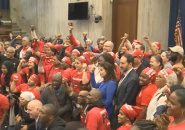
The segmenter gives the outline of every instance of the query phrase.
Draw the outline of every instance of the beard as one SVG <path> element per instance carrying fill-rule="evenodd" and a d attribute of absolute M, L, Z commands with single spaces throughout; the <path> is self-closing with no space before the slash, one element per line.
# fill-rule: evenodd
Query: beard
<path fill-rule="evenodd" d="M 175 63 L 176 62 L 178 58 L 177 55 L 171 55 L 169 59 L 171 62 Z"/>

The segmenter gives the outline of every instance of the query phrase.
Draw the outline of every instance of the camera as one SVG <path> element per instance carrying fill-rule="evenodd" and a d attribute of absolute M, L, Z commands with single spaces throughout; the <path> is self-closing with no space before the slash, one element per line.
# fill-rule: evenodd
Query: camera
<path fill-rule="evenodd" d="M 102 16 L 98 15 L 95 16 L 95 21 L 93 22 L 98 23 L 99 23 L 100 20 L 102 20 Z"/>

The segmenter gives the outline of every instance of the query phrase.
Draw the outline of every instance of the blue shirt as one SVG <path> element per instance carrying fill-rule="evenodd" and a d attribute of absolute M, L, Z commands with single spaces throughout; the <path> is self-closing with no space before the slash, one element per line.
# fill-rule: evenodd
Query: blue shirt
<path fill-rule="evenodd" d="M 109 115 L 109 118 L 113 113 L 113 101 L 114 95 L 116 91 L 116 87 L 117 87 L 116 81 L 112 80 L 110 80 L 106 82 L 103 81 L 99 83 L 96 83 L 94 73 L 91 73 L 91 81 L 92 87 L 97 88 L 99 89 L 102 94 L 102 100 L 104 104 Z"/>

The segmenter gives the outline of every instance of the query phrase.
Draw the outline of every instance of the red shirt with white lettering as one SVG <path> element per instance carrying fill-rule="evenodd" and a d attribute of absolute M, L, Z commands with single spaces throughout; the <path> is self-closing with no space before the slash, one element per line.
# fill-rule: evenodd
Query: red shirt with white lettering
<path fill-rule="evenodd" d="M 66 73 L 63 74 L 63 77 L 65 80 L 66 78 L 68 82 L 72 84 L 73 90 L 74 92 L 79 93 L 81 89 L 80 88 L 81 84 L 82 86 L 82 78 L 83 72 L 81 72 L 75 69 L 71 69 L 71 71 L 69 70 L 64 72 Z M 90 80 L 90 72 L 88 71 L 86 71 L 87 75 L 87 79 Z"/>
<path fill-rule="evenodd" d="M 33 87 L 31 88 L 27 85 L 29 84 L 24 83 L 22 84 L 20 84 L 20 85 L 16 87 L 16 91 L 20 93 L 26 91 L 32 92 L 34 95 L 36 99 L 40 100 L 40 92 L 35 88 L 37 87 Z"/>
<path fill-rule="evenodd" d="M 107 112 L 105 108 L 101 108 L 96 107 L 92 108 L 89 112 L 88 110 L 85 123 L 86 124 L 86 128 L 89 130 L 111 130 L 110 125 L 110 121 L 109 121 Z"/>

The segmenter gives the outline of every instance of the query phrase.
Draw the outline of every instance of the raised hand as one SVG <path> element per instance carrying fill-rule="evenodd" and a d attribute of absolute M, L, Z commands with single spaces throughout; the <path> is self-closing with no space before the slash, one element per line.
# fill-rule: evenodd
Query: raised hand
<path fill-rule="evenodd" d="M 149 43 L 149 38 L 145 36 L 144 38 L 143 38 L 145 42 Z"/>
<path fill-rule="evenodd" d="M 124 40 L 122 39 L 127 39 L 129 36 L 126 32 L 123 37 L 120 39 Z"/>
<path fill-rule="evenodd" d="M 59 34 L 55 36 L 56 39 L 60 39 L 60 38 L 62 35 L 63 34 Z"/>

